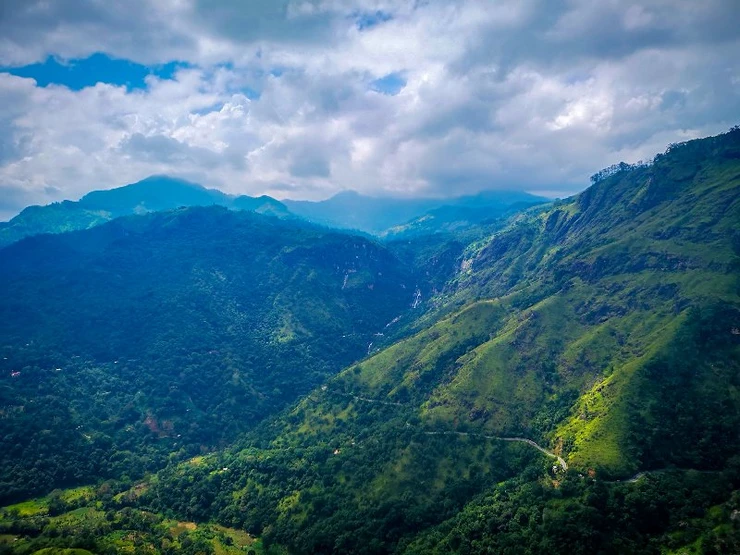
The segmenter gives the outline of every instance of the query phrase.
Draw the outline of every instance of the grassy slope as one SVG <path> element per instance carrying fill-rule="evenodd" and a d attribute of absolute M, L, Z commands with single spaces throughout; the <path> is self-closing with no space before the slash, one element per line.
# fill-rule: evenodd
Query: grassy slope
<path fill-rule="evenodd" d="M 668 351 L 675 350 L 676 339 L 697 317 L 691 309 L 721 306 L 738 308 L 737 223 L 740 219 L 740 166 L 737 161 L 738 133 L 682 146 L 656 161 L 654 166 L 620 173 L 566 203 L 522 217 L 511 229 L 498 234 L 472 257 L 472 271 L 459 277 L 457 287 L 448 291 L 447 304 L 492 296 L 492 301 L 479 301 L 417 335 L 394 346 L 343 374 L 347 388 L 374 397 L 413 399 L 420 417 L 430 425 L 500 434 L 523 434 L 563 449 L 574 465 L 613 475 L 626 475 L 643 466 L 632 435 L 635 416 L 650 420 L 651 388 L 645 382 L 648 367 Z M 738 393 L 731 366 L 723 372 L 713 371 L 721 386 L 709 387 L 697 378 L 697 393 L 708 399 L 717 396 L 737 419 Z M 728 314 L 722 350 L 730 362 L 738 352 L 731 330 L 732 316 Z M 697 368 L 705 372 L 709 369 L 700 360 Z"/>

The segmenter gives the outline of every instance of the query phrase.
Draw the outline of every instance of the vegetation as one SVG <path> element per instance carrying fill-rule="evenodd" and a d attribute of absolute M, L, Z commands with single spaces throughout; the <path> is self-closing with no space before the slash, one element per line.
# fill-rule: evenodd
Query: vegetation
<path fill-rule="evenodd" d="M 196 208 L 118 220 L 84 232 L 30 238 L 0 251 L 0 286 L 6 295 L 0 306 L 0 438 L 0 498 L 6 502 L 99 478 L 137 477 L 162 467 L 171 455 L 180 460 L 220 447 L 366 353 L 369 342 L 395 317 L 410 309 L 417 282 L 413 272 L 384 248 L 365 239 L 317 229 L 310 226 L 212 207 Z"/>
<path fill-rule="evenodd" d="M 648 164 L 616 166 L 598 174 L 590 188 L 576 197 L 515 215 L 505 227 L 493 222 L 482 231 L 405 238 L 382 245 L 355 237 L 226 210 L 199 209 L 117 221 L 76 236 L 29 239 L 0 252 L 8 276 L 0 278 L 8 294 L 0 328 L 13 368 L 58 353 L 91 353 L 73 372 L 56 371 L 51 358 L 4 380 L 3 396 L 23 391 L 23 402 L 4 402 L 5 438 L 22 422 L 21 450 L 9 451 L 3 464 L 61 468 L 87 440 L 100 452 L 87 458 L 106 461 L 107 469 L 88 476 L 110 479 L 93 490 L 61 493 L 5 509 L 3 538 L 26 537 L 4 549 L 20 554 L 47 548 L 114 549 L 119 537 L 137 538 L 151 552 L 188 548 L 175 529 L 206 554 L 220 530 L 245 530 L 261 549 L 283 548 L 292 553 L 731 553 L 740 547 L 740 141 L 740 128 L 726 134 L 671 147 Z M 53 534 L 81 509 L 99 531 Z M 6 474 L 18 491 L 39 472 L 16 467 Z M 98 420 L 89 432 L 61 434 L 78 415 Z M 67 453 L 43 432 L 50 429 L 75 445 Z M 99 399 L 89 391 L 113 391 L 86 413 L 81 400 Z M 32 389 L 19 386 L 26 372 L 39 376 Z M 52 252 L 69 262 L 52 267 L 46 261 Z M 425 300 L 424 311 L 408 308 L 420 294 Z M 81 397 L 62 403 L 58 397 L 71 390 Z M 200 381 L 183 370 L 192 366 L 205 376 Z M 109 310 L 104 320 L 94 320 L 103 305 Z M 70 298 L 90 300 L 82 310 Z M 199 415 L 182 418 L 183 407 Z M 10 313 L 25 316 L 11 325 Z M 84 328 L 83 338 L 66 332 Z M 221 438 L 201 450 L 208 437 Z M 80 325 L 93 319 L 101 328 Z"/>
<path fill-rule="evenodd" d="M 91 489 L 89 495 L 65 501 L 68 492 L 56 492 L 49 496 L 35 500 L 38 510 L 32 514 L 22 512 L 17 505 L 5 508 L 0 514 L 0 553 L 58 555 L 73 555 L 130 553 L 212 555 L 279 555 L 285 552 L 278 546 L 265 548 L 262 541 L 242 531 L 216 525 L 205 525 L 192 522 L 167 519 L 151 512 L 133 508 L 131 504 L 144 484 L 139 484 L 130 490 L 116 493 L 117 483 L 105 483 L 95 491 Z"/>
<path fill-rule="evenodd" d="M 122 216 L 168 210 L 189 206 L 208 206 L 215 205 L 283 217 L 288 217 L 288 212 L 284 205 L 272 198 L 265 196 L 255 198 L 246 196 L 233 197 L 218 191 L 185 181 L 164 176 L 153 176 L 139 182 L 110 190 L 90 192 L 77 202 L 65 201 L 44 206 L 30 206 L 8 222 L 0 222 L 0 248 L 23 238 L 45 233 L 60 233 L 91 228 Z"/>

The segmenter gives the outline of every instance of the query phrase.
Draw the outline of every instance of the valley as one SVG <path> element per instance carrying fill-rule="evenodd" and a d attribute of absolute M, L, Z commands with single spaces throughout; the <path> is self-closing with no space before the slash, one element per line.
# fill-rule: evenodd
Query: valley
<path fill-rule="evenodd" d="M 518 208 L 455 230 L 446 217 L 418 215 L 408 218 L 409 234 L 372 236 L 328 228 L 298 219 L 207 205 L 123 216 L 85 230 L 29 236 L 0 249 L 2 300 L 0 304 L 0 433 L 2 448 L 0 553 L 34 554 L 47 549 L 83 549 L 93 553 L 480 553 L 729 553 L 740 544 L 740 240 L 740 129 L 671 146 L 649 164 L 619 165 L 594 175 L 590 188 L 568 199 Z"/>

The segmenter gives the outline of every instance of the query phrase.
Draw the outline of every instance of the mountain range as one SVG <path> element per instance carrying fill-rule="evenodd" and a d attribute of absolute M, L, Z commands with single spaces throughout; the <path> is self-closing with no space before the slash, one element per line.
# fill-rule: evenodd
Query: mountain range
<path fill-rule="evenodd" d="M 154 553 L 478 553 L 731 553 L 740 550 L 740 186 L 740 128 L 721 135 L 674 145 L 645 165 L 619 164 L 593 175 L 591 187 L 574 197 L 545 204 L 527 196 L 498 194 L 439 201 L 369 200 L 347 192 L 322 203 L 283 203 L 263 197 L 241 211 L 219 193 L 187 184 L 193 199 L 174 208 L 145 185 L 94 194 L 64 209 L 109 214 L 75 232 L 29 236 L 0 249 L 0 286 L 6 295 L 0 305 L 1 497 L 6 507 L 0 514 L 0 543 L 11 553 L 32 553 L 52 547 L 103 553 L 139 550 Z"/>
<path fill-rule="evenodd" d="M 545 198 L 521 192 L 503 191 L 491 191 L 472 196 L 432 199 L 408 199 L 368 197 L 354 192 L 342 192 L 324 201 L 279 201 L 268 196 L 251 197 L 246 195 L 234 196 L 187 181 L 166 176 L 153 176 L 139 182 L 112 189 L 89 192 L 78 201 L 65 201 L 44 206 L 30 206 L 8 222 L 0 222 L 0 248 L 26 237 L 44 233 L 59 233 L 90 228 L 119 217 L 196 206 L 221 206 L 234 210 L 242 210 L 284 218 L 297 217 L 328 227 L 350 229 L 376 235 L 406 236 L 464 228 L 486 221 L 500 219 L 528 206 L 546 202 Z"/>

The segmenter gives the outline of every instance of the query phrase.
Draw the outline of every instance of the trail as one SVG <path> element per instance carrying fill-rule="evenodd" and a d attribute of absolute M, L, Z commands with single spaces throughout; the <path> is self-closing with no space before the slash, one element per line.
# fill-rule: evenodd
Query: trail
<path fill-rule="evenodd" d="M 471 432 L 449 431 L 421 431 L 425 435 L 431 436 L 438 435 L 453 435 L 465 437 L 475 437 L 489 440 L 526 443 L 547 456 L 556 459 L 564 472 L 568 470 L 567 462 L 559 455 L 546 449 L 530 439 L 516 436 L 512 437 L 490 435 Z M 603 483 L 617 484 L 620 483 L 636 483 L 645 476 L 649 474 L 655 474 L 669 472 L 695 472 L 705 474 L 714 474 L 721 473 L 721 471 L 688 469 L 671 467 L 669 468 L 642 471 L 629 478 L 618 480 L 602 480 Z M 402 403 L 398 402 L 384 401 L 336 391 L 327 391 L 327 386 L 323 386 L 322 391 L 353 399 L 360 402 L 390 406 L 406 406 Z M 318 401 L 318 399 L 310 398 L 314 401 Z M 407 422 L 406 426 L 412 426 Z"/>
<path fill-rule="evenodd" d="M 343 393 L 335 391 L 330 392 L 340 396 L 351 398 L 358 401 L 368 403 L 384 405 L 391 406 L 403 406 L 403 403 L 384 401 L 378 400 L 362 397 L 352 394 Z"/>
<path fill-rule="evenodd" d="M 517 437 L 494 436 L 470 432 L 445 431 L 423 431 L 424 435 L 453 435 L 471 437 L 477 437 L 491 440 L 526 443 L 548 456 L 556 459 L 564 471 L 567 471 L 568 466 L 565 460 L 560 456 L 544 448 L 532 440 L 527 438 Z M 378 400 L 359 396 L 351 394 L 332 391 L 330 392 L 340 396 L 351 398 L 357 401 L 374 404 L 390 406 L 404 406 L 403 403 Z"/>
<path fill-rule="evenodd" d="M 513 442 L 522 442 L 530 445 L 549 457 L 557 459 L 564 472 L 568 470 L 568 466 L 565 460 L 560 456 L 542 447 L 532 440 L 520 437 L 513 437 L 495 436 L 468 432 L 446 431 L 428 431 L 423 433 L 426 435 L 455 435 L 462 436 L 477 437 L 486 439 Z"/>

